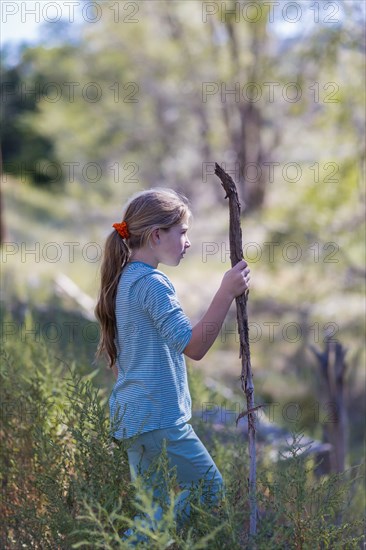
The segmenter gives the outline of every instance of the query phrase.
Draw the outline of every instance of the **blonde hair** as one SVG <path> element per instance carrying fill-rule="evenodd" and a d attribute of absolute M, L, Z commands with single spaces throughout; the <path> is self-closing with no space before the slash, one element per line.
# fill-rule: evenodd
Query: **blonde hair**
<path fill-rule="evenodd" d="M 103 352 L 107 355 L 109 367 L 113 367 L 116 363 L 117 353 L 115 341 L 117 331 L 116 327 L 115 304 L 119 280 L 123 269 L 129 260 L 132 251 L 140 248 L 147 244 L 151 235 L 156 228 L 167 229 L 189 218 L 191 214 L 186 197 L 177 193 L 173 189 L 153 188 L 134 195 L 125 206 L 123 220 L 127 223 L 129 238 L 123 239 L 115 229 L 106 239 L 101 270 L 101 282 L 99 296 L 95 310 L 95 314 L 100 324 L 101 334 L 96 356 L 98 358 Z"/>

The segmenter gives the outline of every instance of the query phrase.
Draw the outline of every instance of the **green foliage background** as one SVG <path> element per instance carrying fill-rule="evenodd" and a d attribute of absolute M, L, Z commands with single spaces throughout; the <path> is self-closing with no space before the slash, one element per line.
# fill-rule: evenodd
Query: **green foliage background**
<path fill-rule="evenodd" d="M 348 419 L 347 473 L 341 478 L 314 479 L 312 458 L 305 463 L 296 454 L 296 438 L 293 444 L 294 460 L 273 465 L 268 447 L 260 451 L 258 496 L 262 513 L 257 548 L 318 548 L 358 547 L 365 499 L 359 472 L 364 462 L 365 395 L 364 308 L 365 257 L 364 252 L 364 84 L 365 62 L 363 26 L 364 14 L 358 2 L 339 2 L 339 24 L 324 24 L 325 6 L 319 24 L 299 23 L 290 30 L 268 22 L 268 4 L 258 1 L 262 15 L 254 24 L 223 12 L 231 6 L 243 9 L 248 2 L 216 3 L 218 11 L 204 21 L 202 2 L 131 2 L 138 9 L 132 23 L 123 2 L 118 23 L 110 2 L 101 2 L 102 16 L 98 23 L 50 24 L 38 46 L 24 46 L 15 65 L 5 47 L 1 60 L 3 245 L 1 295 L 3 356 L 2 412 L 3 510 L 10 530 L 3 537 L 5 548 L 88 547 L 123 548 L 119 535 L 128 526 L 140 501 L 149 511 L 154 506 L 148 494 L 130 484 L 125 450 L 114 446 L 108 435 L 107 398 L 114 381 L 104 365 L 93 363 L 98 336 L 95 321 L 84 319 L 76 303 L 58 292 L 54 281 L 59 273 L 65 274 L 95 300 L 97 295 L 101 248 L 113 222 L 119 220 L 124 202 L 135 191 L 158 185 L 173 187 L 190 197 L 194 218 L 190 234 L 192 246 L 180 269 L 163 268 L 174 282 L 184 308 L 194 321 L 200 317 L 229 266 L 227 210 L 217 178 L 211 174 L 215 160 L 234 173 L 243 203 L 243 249 L 252 270 L 252 288 L 249 301 L 256 400 L 275 407 L 273 421 L 288 429 L 321 439 L 329 410 L 319 382 L 319 369 L 310 347 L 322 349 L 327 330 L 347 348 L 346 402 Z M 204 425 L 193 418 L 224 474 L 229 493 L 217 520 L 198 506 L 189 532 L 177 533 L 170 508 L 149 547 L 234 548 L 246 545 L 246 494 L 247 460 L 242 446 L 214 439 Z M 201 411 L 205 402 L 234 409 L 243 402 L 239 381 L 238 345 L 233 307 L 214 347 L 199 365 L 189 365 L 191 391 L 195 410 Z M 298 405 L 298 423 L 282 414 L 287 403 Z M 248 99 L 250 81 L 258 85 L 262 94 L 258 102 Z M 251 162 L 261 167 L 263 178 L 244 171 Z M 294 103 L 285 93 L 300 88 L 302 97 Z M 289 322 L 296 325 L 300 336 L 282 332 Z M 222 393 L 208 389 L 212 377 Z M 40 92 L 22 94 L 22 85 Z M 272 83 L 274 96 L 271 102 L 268 83 Z M 229 387 L 231 398 L 222 396 Z"/>

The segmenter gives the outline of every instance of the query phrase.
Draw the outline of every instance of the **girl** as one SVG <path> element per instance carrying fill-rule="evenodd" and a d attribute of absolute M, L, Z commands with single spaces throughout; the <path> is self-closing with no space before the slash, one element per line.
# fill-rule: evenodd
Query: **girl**
<path fill-rule="evenodd" d="M 110 398 L 110 408 L 114 437 L 119 440 L 127 440 L 127 450 L 132 480 L 140 473 L 145 472 L 160 454 L 165 443 L 170 467 L 176 467 L 177 482 L 183 490 L 176 503 L 176 512 L 184 510 L 189 516 L 189 506 L 186 502 L 188 489 L 201 483 L 214 503 L 222 487 L 222 477 L 212 458 L 188 422 L 191 417 L 191 403 L 184 355 L 194 360 L 200 360 L 212 346 L 233 300 L 249 287 L 249 269 L 245 261 L 241 261 L 224 275 L 220 286 L 203 318 L 193 327 L 181 308 L 174 287 L 166 275 L 158 269 L 159 263 L 177 267 L 190 246 L 187 232 L 191 214 L 186 199 L 170 189 L 155 188 L 135 194 L 126 206 L 122 223 L 114 223 L 114 230 L 107 238 L 101 272 L 101 289 L 95 312 L 101 326 L 101 337 L 97 353 L 105 352 L 117 379 Z"/>

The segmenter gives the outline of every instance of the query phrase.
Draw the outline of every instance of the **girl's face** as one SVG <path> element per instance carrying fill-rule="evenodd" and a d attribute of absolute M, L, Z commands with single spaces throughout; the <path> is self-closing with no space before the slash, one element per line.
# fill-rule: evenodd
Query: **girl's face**
<path fill-rule="evenodd" d="M 166 265 L 175 266 L 179 264 L 185 253 L 191 244 L 187 236 L 188 226 L 187 220 L 175 225 L 168 229 L 160 229 L 156 249 L 155 249 L 160 262 Z"/>

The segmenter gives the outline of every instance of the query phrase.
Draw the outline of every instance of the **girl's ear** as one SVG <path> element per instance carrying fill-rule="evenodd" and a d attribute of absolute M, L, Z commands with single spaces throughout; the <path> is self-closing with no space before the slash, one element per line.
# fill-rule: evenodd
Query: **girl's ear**
<path fill-rule="evenodd" d="M 154 244 L 155 245 L 160 243 L 160 229 L 158 228 L 152 232 L 151 237 L 152 244 Z"/>

